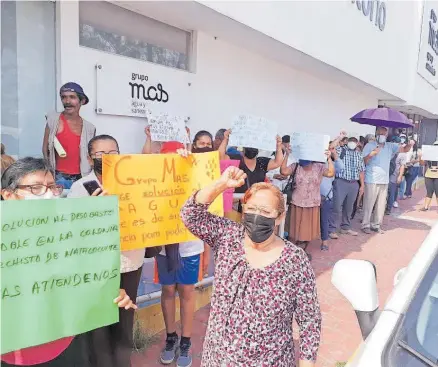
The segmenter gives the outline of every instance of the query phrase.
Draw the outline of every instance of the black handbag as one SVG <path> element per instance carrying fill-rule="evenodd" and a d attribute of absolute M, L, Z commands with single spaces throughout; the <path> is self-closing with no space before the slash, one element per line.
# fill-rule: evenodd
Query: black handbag
<path fill-rule="evenodd" d="M 284 189 L 283 190 L 283 194 L 286 194 L 287 196 L 287 205 L 289 205 L 291 203 L 292 199 L 292 194 L 295 188 L 295 177 L 298 166 L 298 163 L 296 163 L 296 165 L 292 174 L 289 178 L 289 179 Z"/>

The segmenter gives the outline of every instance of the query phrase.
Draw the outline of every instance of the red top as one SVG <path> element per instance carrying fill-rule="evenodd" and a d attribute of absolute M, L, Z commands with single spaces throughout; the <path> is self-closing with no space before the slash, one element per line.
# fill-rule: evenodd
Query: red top
<path fill-rule="evenodd" d="M 160 153 L 164 154 L 173 153 L 177 153 L 178 148 L 179 149 L 183 149 L 185 148 L 184 144 L 181 143 L 176 141 L 168 141 L 170 142 L 165 142 L 163 143 L 161 148 Z"/>
<path fill-rule="evenodd" d="M 74 133 L 70 128 L 68 123 L 63 114 L 61 114 L 60 119 L 63 123 L 63 128 L 62 132 L 58 132 L 56 136 L 62 146 L 67 154 L 66 158 L 61 158 L 55 150 L 56 158 L 56 170 L 64 173 L 69 174 L 75 175 L 81 173 L 80 168 L 80 144 L 81 136 Z"/>
<path fill-rule="evenodd" d="M 16 351 L 1 355 L 0 358 L 3 361 L 7 363 L 22 366 L 29 366 L 47 362 L 52 360 L 59 356 L 70 344 L 74 337 L 67 337 L 44 344 L 27 348 L 21 349 Z"/>

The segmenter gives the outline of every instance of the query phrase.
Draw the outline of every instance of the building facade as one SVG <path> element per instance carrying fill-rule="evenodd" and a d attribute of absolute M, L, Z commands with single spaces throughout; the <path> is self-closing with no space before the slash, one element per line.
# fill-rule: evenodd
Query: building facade
<path fill-rule="evenodd" d="M 230 127 L 234 116 L 241 114 L 261 116 L 277 122 L 280 134 L 302 131 L 319 132 L 335 136 L 342 128 L 353 134 L 362 135 L 374 131 L 372 127 L 352 123 L 348 118 L 362 109 L 385 105 L 397 108 L 419 122 L 424 119 L 436 124 L 438 113 L 438 42 L 437 29 L 438 1 L 346 1 L 287 1 L 283 2 L 217 1 L 152 2 L 146 1 L 22 1 L 1 3 L 1 134 L 8 153 L 17 156 L 40 155 L 45 123 L 45 114 L 53 109 L 62 110 L 58 94 L 59 86 L 68 81 L 74 81 L 82 85 L 91 102 L 81 110 L 83 117 L 95 124 L 99 133 L 111 134 L 118 139 L 122 153 L 138 153 L 144 144 L 145 109 L 186 117 L 192 133 L 204 128 L 214 134 L 220 128 Z"/>

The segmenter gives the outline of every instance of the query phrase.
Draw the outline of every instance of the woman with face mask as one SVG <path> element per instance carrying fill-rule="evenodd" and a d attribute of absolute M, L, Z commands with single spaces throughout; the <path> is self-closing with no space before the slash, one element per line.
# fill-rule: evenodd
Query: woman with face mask
<path fill-rule="evenodd" d="M 233 159 L 240 160 L 239 168 L 246 173 L 246 180 L 245 185 L 236 189 L 235 193 L 243 193 L 255 183 L 265 182 L 267 172 L 280 167 L 282 162 L 283 162 L 284 156 L 282 148 L 282 140 L 280 136 L 276 136 L 276 148 L 275 159 L 271 159 L 266 157 L 258 157 L 259 151 L 258 149 L 250 147 L 245 147 L 243 150 L 243 156 L 230 156 L 225 153 L 228 145 L 229 137 L 231 133 L 231 130 L 227 130 L 224 134 L 224 139 L 219 148 L 219 151 L 221 159 Z"/>
<path fill-rule="evenodd" d="M 26 348 L 8 353 L 0 356 L 1 366 L 27 366 L 31 365 L 37 367 L 96 367 L 90 360 L 91 344 L 89 337 L 89 332 L 76 337 L 67 337 L 44 344 Z M 17 161 L 7 168 L 1 178 L 1 195 L 4 200 L 34 200 L 59 198 L 63 190 L 63 186 L 56 184 L 53 171 L 48 162 L 42 159 L 27 157 Z M 125 290 L 121 289 L 119 295 L 113 302 L 126 309 L 137 308 L 126 294 Z M 38 330 L 29 330 L 29 332 L 38 332 Z"/>
<path fill-rule="evenodd" d="M 297 321 L 300 331 L 300 366 L 314 366 L 320 341 L 321 317 L 317 296 L 314 273 L 307 257 L 303 251 L 291 243 L 275 235 L 275 227 L 279 225 L 285 216 L 285 205 L 282 193 L 273 184 L 261 183 L 254 184 L 246 191 L 243 201 L 243 221 L 239 223 L 209 213 L 208 206 L 225 190 L 245 185 L 246 173 L 236 167 L 230 167 L 225 170 L 220 179 L 194 194 L 181 209 L 181 217 L 187 228 L 211 247 L 215 257 L 215 280 L 209 322 L 204 344 L 202 359 L 202 365 L 211 367 L 230 366 L 257 366 L 262 361 L 266 366 L 287 367 L 296 366 L 292 325 L 293 317 Z"/>
<path fill-rule="evenodd" d="M 212 134 L 207 131 L 203 130 L 201 130 L 195 134 L 191 151 L 195 153 L 209 152 L 214 150 L 213 147 L 213 138 Z"/>
<path fill-rule="evenodd" d="M 314 162 L 300 159 L 298 163 L 295 163 L 289 166 L 286 165 L 287 157 L 283 162 L 281 169 L 281 174 L 287 176 L 294 175 L 295 186 L 292 195 L 292 200 L 290 210 L 290 218 L 289 239 L 297 245 L 302 245 L 305 250 L 310 241 L 320 237 L 320 206 L 321 202 L 320 187 L 323 177 L 332 177 L 336 174 L 330 151 L 326 151 L 327 161 L 327 166 L 323 163 Z"/>
<path fill-rule="evenodd" d="M 407 172 L 405 176 L 406 178 L 406 189 L 405 194 L 408 198 L 412 198 L 412 187 L 420 172 L 420 165 L 422 153 L 418 146 L 417 141 L 408 155 L 409 160 L 407 164 Z"/>

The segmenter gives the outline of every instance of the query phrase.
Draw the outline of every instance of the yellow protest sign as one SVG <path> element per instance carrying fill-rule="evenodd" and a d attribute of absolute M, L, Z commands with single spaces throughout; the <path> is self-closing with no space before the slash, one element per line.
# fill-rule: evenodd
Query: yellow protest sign
<path fill-rule="evenodd" d="M 118 195 L 119 199 L 121 243 L 121 249 L 125 250 L 184 242 L 195 238 L 186 228 L 180 218 L 180 209 L 193 192 L 209 184 L 220 177 L 219 152 L 192 154 L 187 159 L 176 154 L 114 155 L 105 155 L 103 159 L 103 187 L 111 194 Z M 223 199 L 220 195 L 209 208 L 211 212 L 218 215 L 223 215 Z"/>

